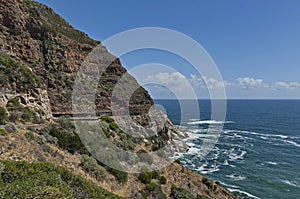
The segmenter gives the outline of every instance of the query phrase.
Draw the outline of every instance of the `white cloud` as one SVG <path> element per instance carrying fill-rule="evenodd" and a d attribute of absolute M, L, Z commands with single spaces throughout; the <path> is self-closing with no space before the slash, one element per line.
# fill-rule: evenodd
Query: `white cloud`
<path fill-rule="evenodd" d="M 240 86 L 244 89 L 253 89 L 257 88 L 268 87 L 268 85 L 264 83 L 262 79 L 256 79 L 248 77 L 243 77 L 245 78 L 238 78 L 237 81 Z"/>
<path fill-rule="evenodd" d="M 284 82 L 276 82 L 275 84 L 274 82 L 273 88 L 276 90 L 286 90 L 300 88 L 300 83 L 296 82 L 288 82 L 290 83 Z"/>
<path fill-rule="evenodd" d="M 207 76 L 198 77 L 195 75 L 190 75 L 190 81 L 195 87 L 200 88 L 217 89 L 223 89 L 228 86 L 232 84 L 226 81 L 220 81 L 213 78 L 205 77 Z"/>
<path fill-rule="evenodd" d="M 164 72 L 160 72 L 154 75 L 149 75 L 143 80 L 144 84 L 146 82 L 151 82 L 160 84 L 168 87 L 181 86 L 185 86 L 187 82 L 187 79 L 181 73 L 177 72 L 170 73 Z"/>
<path fill-rule="evenodd" d="M 159 88 L 159 86 L 165 87 L 167 89 L 177 96 L 177 98 L 193 98 L 195 97 L 195 93 L 194 89 L 189 81 L 185 76 L 178 72 L 174 72 L 170 73 L 166 72 L 160 72 L 158 73 L 153 75 L 149 75 L 145 78 L 142 80 L 142 84 L 152 84 L 156 85 L 156 88 Z"/>

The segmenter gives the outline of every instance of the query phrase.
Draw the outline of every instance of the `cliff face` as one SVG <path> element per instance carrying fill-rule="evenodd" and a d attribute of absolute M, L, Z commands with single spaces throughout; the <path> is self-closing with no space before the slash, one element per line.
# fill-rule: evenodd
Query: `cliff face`
<path fill-rule="evenodd" d="M 95 46 L 100 45 L 100 43 L 91 39 L 85 34 L 73 28 L 50 8 L 41 4 L 27 0 L 0 0 L 0 49 L 3 53 L 7 53 L 17 60 L 21 60 L 29 66 L 33 73 L 39 77 L 43 82 L 42 87 L 47 89 L 52 112 L 70 114 L 72 110 L 71 100 L 73 83 L 77 72 L 82 62 Z M 119 60 L 115 59 L 112 63 L 107 63 L 109 66 L 100 81 L 100 85 L 97 96 L 97 103 L 98 111 L 105 113 L 109 113 L 110 109 L 110 102 L 112 85 L 117 82 L 126 71 L 122 66 Z M 131 114 L 145 114 L 153 103 L 147 91 L 141 88 L 135 94 L 130 103 Z"/>
<path fill-rule="evenodd" d="M 100 43 L 91 39 L 85 34 L 75 29 L 46 6 L 29 0 L 0 0 L 0 159 L 31 162 L 49 162 L 56 165 L 42 164 L 15 163 L 11 161 L 0 161 L 0 198 L 8 198 L 12 194 L 17 197 L 24 198 L 116 198 L 115 194 L 123 197 L 136 198 L 238 198 L 221 187 L 216 183 L 188 170 L 178 163 L 174 163 L 158 171 L 149 171 L 147 167 L 143 174 L 130 174 L 109 168 L 93 158 L 80 138 L 72 122 L 65 118 L 53 119 L 52 114 L 64 115 L 72 114 L 71 98 L 75 77 L 82 63 L 94 47 L 98 46 L 102 53 L 113 57 Z M 133 88 L 138 88 L 130 99 L 130 110 L 133 120 L 121 120 L 122 129 L 115 122 L 119 117 L 101 117 L 99 123 L 101 128 L 99 134 L 105 135 L 108 140 L 124 150 L 143 154 L 138 159 L 149 164 L 155 164 L 150 152 L 156 151 L 168 144 L 176 142 L 176 147 L 170 149 L 170 153 L 186 151 L 186 147 L 181 141 L 186 134 L 177 130 L 168 119 L 166 115 L 156 110 L 148 111 L 153 104 L 152 99 L 144 88 L 140 87 L 134 78 L 127 74 L 126 79 L 122 79 L 123 83 L 131 82 Z M 110 114 L 111 106 L 111 96 L 115 85 L 126 72 L 118 58 L 102 60 L 99 64 L 108 65 L 99 81 L 96 97 L 97 110 L 99 114 Z M 135 131 L 144 135 L 154 135 L 144 138 L 131 136 L 130 131 Z M 56 166 L 62 166 L 80 177 L 75 177 Z M 113 160 L 115 154 L 106 153 L 101 155 Z M 20 125 L 18 129 L 14 124 L 26 123 L 27 129 Z M 116 169 L 125 165 L 117 161 Z M 149 127 L 141 130 L 138 124 Z M 158 134 L 155 126 L 162 126 Z M 160 153 L 161 157 L 166 157 L 166 153 Z M 126 133 L 124 129 L 130 129 Z M 51 169 L 51 175 L 47 172 Z M 86 180 L 94 185 L 88 184 Z"/>

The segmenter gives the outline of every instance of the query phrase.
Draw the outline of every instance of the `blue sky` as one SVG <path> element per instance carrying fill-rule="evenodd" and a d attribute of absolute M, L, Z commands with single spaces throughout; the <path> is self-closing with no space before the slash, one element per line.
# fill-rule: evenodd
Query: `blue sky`
<path fill-rule="evenodd" d="M 300 98 L 300 0 L 244 0 L 217 1 L 213 0 L 191 0 L 187 1 L 165 0 L 140 1 L 136 0 L 119 1 L 115 0 L 71 0 L 58 1 L 48 0 L 38 0 L 50 6 L 75 27 L 85 32 L 94 39 L 102 41 L 117 33 L 133 28 L 148 27 L 162 27 L 172 29 L 183 33 L 194 39 L 202 45 L 214 60 L 218 67 L 224 80 L 224 85 L 227 91 L 228 98 Z M 164 52 L 149 50 L 140 52 L 133 52 L 121 58 L 123 65 L 129 70 L 141 64 L 156 62 L 174 67 L 178 73 L 150 75 L 146 77 L 135 77 L 141 82 L 146 78 L 167 78 L 170 82 L 173 78 L 177 83 L 182 78 L 192 83 L 200 98 L 207 98 L 208 94 L 201 82 L 201 78 L 196 75 L 189 64 L 175 56 Z M 148 87 L 154 98 L 168 97 L 168 95 L 156 88 Z M 211 80 L 212 88 L 217 90 L 214 86 L 219 84 Z M 183 75 L 180 79 L 178 75 Z"/>

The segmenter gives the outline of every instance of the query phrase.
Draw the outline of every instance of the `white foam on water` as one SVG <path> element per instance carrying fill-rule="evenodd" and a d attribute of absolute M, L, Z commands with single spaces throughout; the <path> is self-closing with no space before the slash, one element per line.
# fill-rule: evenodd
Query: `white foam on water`
<path fill-rule="evenodd" d="M 186 144 L 191 147 L 193 147 L 197 145 L 191 142 L 187 142 Z"/>
<path fill-rule="evenodd" d="M 240 154 L 233 152 L 236 150 L 234 148 L 230 150 L 229 156 L 229 160 L 232 161 L 240 159 L 244 159 L 244 155 L 248 152 L 244 151 L 240 151 L 242 152 Z"/>
<path fill-rule="evenodd" d="M 264 140 L 269 139 L 267 137 L 261 136 L 259 137 Z"/>
<path fill-rule="evenodd" d="M 191 129 L 189 130 L 193 133 L 207 133 L 208 131 L 208 129 L 200 129 L 196 128 L 198 129 Z"/>
<path fill-rule="evenodd" d="M 211 125 L 218 124 L 233 123 L 235 122 L 231 121 L 224 121 L 208 120 L 201 120 L 199 121 L 195 121 L 189 122 L 186 124 L 193 125 L 200 125 L 207 124 Z"/>
<path fill-rule="evenodd" d="M 223 164 L 225 166 L 229 166 L 230 164 L 229 165 L 228 160 L 225 160 Z"/>
<path fill-rule="evenodd" d="M 199 119 L 189 119 L 189 121 L 199 121 Z"/>
<path fill-rule="evenodd" d="M 205 174 L 212 173 L 216 172 L 220 170 L 219 167 L 220 166 L 214 166 L 210 168 L 206 168 L 205 166 L 207 165 L 202 165 L 197 169 L 195 169 L 201 173 L 201 174 Z"/>
<path fill-rule="evenodd" d="M 239 188 L 239 186 L 228 184 L 221 181 L 220 182 L 221 184 L 227 187 L 235 188 Z"/>
<path fill-rule="evenodd" d="M 246 179 L 246 177 L 244 176 L 238 175 L 234 173 L 235 174 L 227 175 L 225 176 L 229 178 L 230 178 L 236 181 L 240 181 Z"/>
<path fill-rule="evenodd" d="M 237 189 L 228 188 L 229 191 L 232 192 L 237 192 L 245 195 L 251 198 L 256 199 L 260 199 L 260 198 L 249 193 L 241 190 Z"/>
<path fill-rule="evenodd" d="M 188 152 L 186 154 L 194 155 L 199 153 L 200 149 L 196 147 L 193 147 L 189 148 Z"/>
<path fill-rule="evenodd" d="M 263 136 L 264 138 L 261 139 L 265 139 L 265 137 L 271 137 L 275 138 L 278 137 L 276 138 L 286 139 L 290 138 L 294 139 L 298 137 L 294 136 L 290 136 L 278 134 L 267 134 L 259 133 L 251 131 L 247 131 L 235 130 L 227 130 L 223 132 L 226 133 L 234 133 L 249 134 L 254 135 Z"/>
<path fill-rule="evenodd" d="M 284 142 L 295 146 L 298 147 L 300 147 L 300 144 L 297 143 L 293 141 L 287 140 L 284 141 Z"/>
<path fill-rule="evenodd" d="M 300 183 L 299 182 L 284 180 L 281 181 L 290 186 L 292 186 L 298 188 L 300 188 Z"/>
<path fill-rule="evenodd" d="M 273 162 L 269 161 L 270 162 L 266 162 L 267 164 L 274 165 L 278 165 L 278 163 L 277 162 Z"/>

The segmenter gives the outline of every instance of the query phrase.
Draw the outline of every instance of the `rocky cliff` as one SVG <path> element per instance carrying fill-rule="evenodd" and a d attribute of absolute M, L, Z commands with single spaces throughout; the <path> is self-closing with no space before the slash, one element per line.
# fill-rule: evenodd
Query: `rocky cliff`
<path fill-rule="evenodd" d="M 0 48 L 1 52 L 8 54 L 14 58 L 25 63 L 32 72 L 42 80 L 41 87 L 47 90 L 50 102 L 52 114 L 71 114 L 72 110 L 71 98 L 72 94 L 72 87 L 78 70 L 83 61 L 93 48 L 100 44 L 100 42 L 92 40 L 85 34 L 75 29 L 59 16 L 50 8 L 41 4 L 27 0 L 0 0 Z M 126 71 L 122 66 L 119 59 L 116 58 L 109 63 L 103 63 L 109 65 L 99 82 L 100 86 L 96 96 L 98 111 L 102 113 L 110 113 L 110 99 L 113 86 Z M 147 91 L 141 87 L 135 94 L 130 103 L 131 114 L 145 114 L 153 103 Z M 103 47 L 107 54 L 109 53 Z M 16 89 L 11 87 L 13 91 Z"/>
<path fill-rule="evenodd" d="M 104 54 L 113 57 L 100 43 L 91 39 L 85 34 L 73 28 L 50 8 L 30 0 L 0 0 L 0 134 L 0 198 L 118 198 L 118 196 L 130 198 L 238 198 L 211 180 L 205 178 L 183 167 L 180 163 L 176 162 L 158 171 L 150 171 L 146 166 L 142 173 L 130 174 L 120 170 L 111 168 L 96 160 L 84 143 L 70 119 L 65 117 L 55 118 L 51 115 L 72 115 L 72 93 L 76 74 L 80 68 L 82 63 L 96 45 Z M 186 150 L 184 143 L 178 144 L 185 134 L 177 130 L 164 114 L 155 109 L 149 112 L 153 102 L 146 90 L 138 85 L 135 79 L 129 75 L 122 81 L 132 83 L 137 88 L 130 100 L 129 107 L 132 120 L 123 120 L 117 124 L 118 117 L 108 117 L 111 113 L 111 99 L 114 86 L 126 72 L 118 58 L 104 60 L 98 60 L 99 65 L 108 65 L 98 83 L 96 95 L 97 114 L 101 115 L 99 122 L 101 128 L 99 133 L 112 143 L 120 148 L 138 154 L 138 161 L 152 165 L 156 159 L 149 154 L 175 141 L 178 148 L 172 148 L 169 152 L 182 151 Z M 133 137 L 130 131 L 135 131 L 144 135 L 153 135 L 149 137 Z M 116 154 L 105 153 L 100 155 L 111 160 Z M 125 165 L 115 161 L 115 168 L 120 168 Z M 157 133 L 156 125 L 163 126 Z M 140 126 L 149 126 L 141 131 Z M 159 155 L 165 157 L 165 152 Z M 150 118 L 157 122 L 151 122 Z"/>

